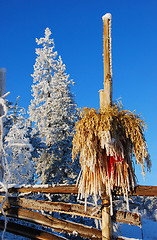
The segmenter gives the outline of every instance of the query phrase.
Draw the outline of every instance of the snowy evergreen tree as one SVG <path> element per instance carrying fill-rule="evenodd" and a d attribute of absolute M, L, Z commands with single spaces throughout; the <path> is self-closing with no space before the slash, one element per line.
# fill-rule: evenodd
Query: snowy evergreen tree
<path fill-rule="evenodd" d="M 27 136 L 27 129 L 28 128 L 19 126 L 18 123 L 17 123 L 12 126 L 12 127 L 7 135 L 5 139 L 5 150 L 8 161 L 8 163 L 10 175 L 9 183 L 28 184 L 32 183 L 33 179 L 33 164 L 31 160 L 31 153 L 33 150 L 32 145 L 31 145 L 28 137 Z"/>
<path fill-rule="evenodd" d="M 70 91 L 70 86 L 73 82 L 69 80 L 69 75 L 67 75 L 65 71 L 66 69 L 60 56 L 58 58 L 56 50 L 54 52 L 54 41 L 50 38 L 51 32 L 49 28 L 46 28 L 44 38 L 36 39 L 37 44 L 42 46 L 36 49 L 37 58 L 34 67 L 32 91 L 33 99 L 29 108 L 30 119 L 33 123 L 34 128 L 31 134 L 38 134 L 45 146 L 41 155 L 40 158 L 36 159 L 37 172 L 40 177 L 42 182 L 62 182 L 66 180 L 73 179 L 72 172 L 73 171 L 71 159 L 72 141 L 73 131 L 76 119 L 77 119 L 76 106 L 73 95 Z"/>
<path fill-rule="evenodd" d="M 18 104 L 18 100 L 19 102 L 20 97 L 18 96 L 14 105 L 11 101 L 10 103 L 6 98 L 6 105 L 8 109 L 8 112 L 6 118 L 5 116 L 4 126 L 4 130 L 5 130 L 3 138 L 4 137 L 6 136 L 13 125 L 14 124 L 18 121 L 18 122 L 20 121 L 22 125 L 25 122 L 26 118 L 26 112 L 24 108 L 23 107 L 19 107 Z"/>
<path fill-rule="evenodd" d="M 17 102 L 19 98 L 18 97 L 14 107 L 10 107 L 10 112 L 6 119 L 7 127 L 7 134 L 4 138 L 4 147 L 5 153 L 3 157 L 7 157 L 6 158 L 8 162 L 9 173 L 10 177 L 8 179 L 8 176 L 4 176 L 5 180 L 9 182 L 10 183 L 27 184 L 32 183 L 34 174 L 34 167 L 33 165 L 31 152 L 33 151 L 33 148 L 30 142 L 28 135 L 29 130 L 26 117 L 24 108 L 18 107 Z"/>

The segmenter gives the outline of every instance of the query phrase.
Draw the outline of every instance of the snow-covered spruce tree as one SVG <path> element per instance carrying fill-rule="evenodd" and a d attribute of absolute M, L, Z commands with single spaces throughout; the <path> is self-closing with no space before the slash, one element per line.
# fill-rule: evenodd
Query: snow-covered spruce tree
<path fill-rule="evenodd" d="M 8 179 L 8 175 L 3 178 L 9 183 L 23 184 L 27 184 L 32 183 L 34 174 L 34 168 L 32 160 L 31 152 L 33 151 L 33 148 L 30 142 L 30 140 L 28 136 L 28 130 L 27 121 L 24 108 L 18 107 L 17 103 L 18 99 L 17 100 L 14 107 L 12 107 L 10 113 L 7 117 L 6 121 L 8 121 L 12 122 L 12 126 L 6 130 L 8 131 L 7 135 L 4 138 L 4 144 L 5 156 L 2 156 L 7 158 L 10 176 Z"/>
<path fill-rule="evenodd" d="M 60 183 L 73 181 L 76 165 L 72 164 L 71 157 L 73 131 L 77 115 L 76 106 L 73 95 L 70 91 L 70 86 L 72 82 L 69 78 L 65 71 L 66 69 L 60 56 L 58 57 L 57 53 L 54 49 L 54 41 L 50 38 L 51 32 L 49 28 L 46 28 L 44 37 L 36 40 L 37 44 L 42 46 L 36 49 L 37 58 L 34 67 L 32 91 L 33 99 L 29 107 L 29 115 L 34 127 L 32 134 L 38 134 L 45 146 L 39 159 L 36 158 L 36 163 L 37 173 L 40 178 L 42 183 L 55 183 L 60 182 Z"/>

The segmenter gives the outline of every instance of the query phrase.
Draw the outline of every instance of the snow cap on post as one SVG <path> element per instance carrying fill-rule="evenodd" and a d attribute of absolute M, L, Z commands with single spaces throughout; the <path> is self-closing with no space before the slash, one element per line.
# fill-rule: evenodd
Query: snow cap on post
<path fill-rule="evenodd" d="M 111 20 L 112 19 L 112 15 L 110 13 L 106 13 L 102 18 L 103 21 L 107 19 Z"/>

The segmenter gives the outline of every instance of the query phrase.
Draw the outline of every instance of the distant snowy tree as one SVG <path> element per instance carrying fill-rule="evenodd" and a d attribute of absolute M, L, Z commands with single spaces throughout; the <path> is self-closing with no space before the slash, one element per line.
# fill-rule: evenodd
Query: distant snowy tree
<path fill-rule="evenodd" d="M 50 38 L 51 32 L 49 28 L 46 28 L 44 38 L 36 39 L 37 44 L 42 46 L 36 49 L 37 58 L 34 67 L 32 91 L 33 99 L 29 108 L 30 120 L 34 123 L 34 128 L 32 134 L 38 133 L 42 141 L 46 145 L 40 158 L 36 159 L 37 170 L 42 182 L 54 182 L 60 180 L 74 178 L 70 175 L 72 171 L 70 164 L 72 166 L 71 159 L 72 139 L 74 126 L 77 116 L 76 106 L 73 95 L 70 91 L 70 86 L 72 82 L 69 77 L 65 72 L 66 68 L 62 61 L 61 56 L 57 57 L 57 53 L 54 49 L 54 41 Z"/>
<path fill-rule="evenodd" d="M 6 98 L 6 105 L 8 109 L 8 113 L 6 117 L 5 116 L 4 127 L 5 132 L 4 133 L 4 138 L 7 135 L 10 129 L 13 125 L 14 124 L 18 121 L 18 123 L 20 119 L 21 123 L 25 121 L 26 117 L 25 109 L 21 107 L 18 106 L 18 102 L 20 98 L 19 95 L 16 100 L 16 101 L 14 105 L 11 101 L 10 103 Z"/>
<path fill-rule="evenodd" d="M 31 153 L 33 150 L 32 146 L 29 141 L 29 138 L 27 138 L 27 130 L 26 126 L 21 128 L 17 123 L 12 126 L 12 127 L 7 135 L 5 139 L 6 144 L 5 145 L 5 151 L 7 155 L 9 169 L 10 175 L 9 183 L 28 184 L 32 182 L 33 174 L 33 164 L 31 160 Z"/>
<path fill-rule="evenodd" d="M 4 143 L 5 157 L 7 158 L 9 171 L 10 175 L 10 176 L 9 180 L 7 175 L 4 179 L 10 183 L 27 184 L 32 182 L 33 181 L 34 171 L 33 172 L 34 167 L 33 165 L 31 152 L 33 151 L 33 148 L 31 144 L 29 139 L 28 134 L 29 129 L 28 128 L 27 121 L 24 108 L 18 107 L 17 103 L 18 99 L 17 100 L 15 106 L 10 108 L 11 110 L 10 114 L 11 115 L 7 116 L 6 122 L 11 122 L 11 126 L 7 128 L 7 134 L 4 138 Z"/>

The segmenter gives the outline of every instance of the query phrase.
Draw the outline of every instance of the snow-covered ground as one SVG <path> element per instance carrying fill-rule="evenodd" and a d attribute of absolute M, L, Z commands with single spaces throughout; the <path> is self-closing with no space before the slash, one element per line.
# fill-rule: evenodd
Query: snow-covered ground
<path fill-rule="evenodd" d="M 124 239 L 129 240 L 136 240 L 134 239 L 143 240 L 157 240 L 157 222 L 156 222 L 149 220 L 143 220 L 142 223 L 142 228 L 136 226 L 125 224 L 121 224 L 119 225 L 121 233 L 124 238 Z M 143 238 L 142 236 L 143 234 Z"/>

